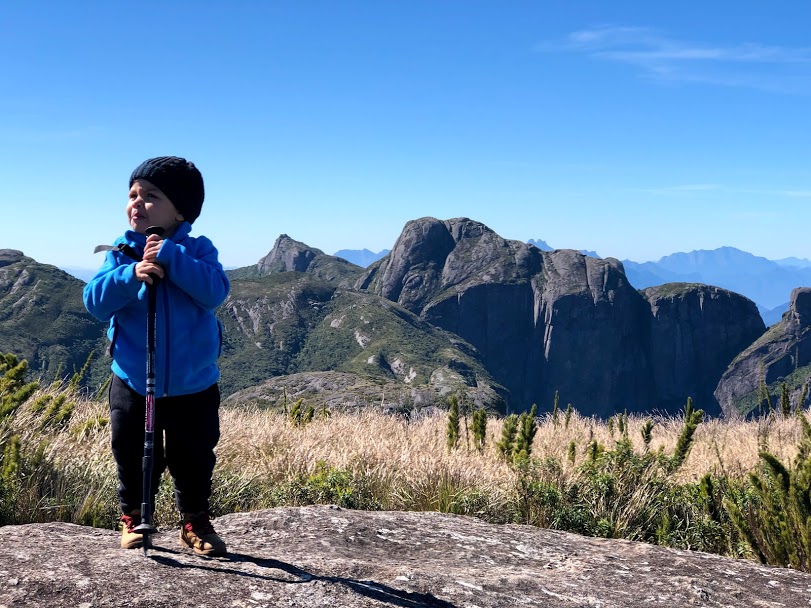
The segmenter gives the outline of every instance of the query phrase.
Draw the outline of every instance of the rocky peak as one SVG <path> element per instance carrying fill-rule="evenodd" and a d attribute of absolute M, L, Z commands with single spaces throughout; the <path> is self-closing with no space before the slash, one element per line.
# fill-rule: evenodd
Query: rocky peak
<path fill-rule="evenodd" d="M 458 243 L 464 239 L 479 238 L 486 235 L 498 235 L 483 223 L 463 217 L 459 217 L 442 222 L 454 240 Z"/>
<path fill-rule="evenodd" d="M 233 279 L 252 279 L 271 274 L 290 272 L 307 273 L 321 279 L 334 286 L 345 287 L 351 287 L 362 273 L 364 269 L 341 258 L 328 255 L 322 251 L 295 240 L 285 234 L 281 234 L 276 240 L 273 247 L 269 253 L 258 261 L 256 265 L 227 271 L 229 278 Z"/>
<path fill-rule="evenodd" d="M 654 407 L 680 412 L 688 395 L 694 396 L 706 411 L 719 410 L 712 391 L 729 361 L 763 332 L 763 324 L 751 300 L 708 286 L 667 287 L 641 294 L 628 283 L 622 262 L 613 258 L 598 259 L 570 249 L 545 252 L 530 244 L 505 239 L 483 224 L 463 217 L 442 221 L 428 217 L 409 222 L 389 255 L 371 267 L 354 286 L 396 302 L 432 324 L 457 334 L 477 349 L 496 380 L 510 391 L 510 407 L 520 411 L 535 403 L 548 409 L 556 392 L 586 413 L 609 416 L 619 409 L 644 410 Z M 673 365 L 690 371 L 680 374 Z"/>
<path fill-rule="evenodd" d="M 408 221 L 389 255 L 370 267 L 366 273 L 356 284 L 356 288 L 377 293 L 417 313 L 436 295 L 452 290 L 458 291 L 471 285 L 493 282 L 513 282 L 519 279 L 526 280 L 541 268 L 540 251 L 529 245 L 516 241 L 505 240 L 485 225 L 467 218 L 456 218 L 444 221 L 429 217 Z"/>
<path fill-rule="evenodd" d="M 273 272 L 283 272 L 287 271 L 306 272 L 315 258 L 320 255 L 325 255 L 321 250 L 313 248 L 291 238 L 287 234 L 282 234 L 277 238 L 271 251 L 257 263 L 257 268 L 261 274 L 267 274 Z"/>
<path fill-rule="evenodd" d="M 11 249 L 0 249 L 0 267 L 6 266 L 28 259 L 24 255 L 22 251 Z"/>
<path fill-rule="evenodd" d="M 811 287 L 803 287 L 792 290 L 790 298 L 790 304 L 788 314 L 796 323 L 802 327 L 811 324 Z"/>

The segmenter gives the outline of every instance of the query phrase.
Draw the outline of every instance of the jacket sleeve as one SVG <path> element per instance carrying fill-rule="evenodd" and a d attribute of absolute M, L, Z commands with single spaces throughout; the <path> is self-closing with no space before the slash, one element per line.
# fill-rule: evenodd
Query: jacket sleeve
<path fill-rule="evenodd" d="M 167 271 L 167 279 L 173 283 L 187 294 L 202 308 L 212 310 L 224 302 L 230 290 L 230 284 L 218 259 L 218 253 L 212 242 L 205 237 L 198 237 L 195 242 L 196 247 L 193 254 L 188 247 L 165 239 L 158 254 L 158 261 Z"/>
<path fill-rule="evenodd" d="M 134 271 L 135 262 L 128 263 L 129 258 L 118 252 L 108 252 L 104 263 L 93 279 L 84 287 L 83 298 L 85 306 L 90 313 L 101 321 L 108 321 L 115 313 L 137 297 L 143 284 L 136 279 Z"/>

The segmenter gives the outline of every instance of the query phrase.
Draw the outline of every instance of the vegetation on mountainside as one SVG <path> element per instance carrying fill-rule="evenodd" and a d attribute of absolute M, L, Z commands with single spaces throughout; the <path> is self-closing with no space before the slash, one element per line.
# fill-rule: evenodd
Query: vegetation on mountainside
<path fill-rule="evenodd" d="M 656 286 L 638 290 L 645 298 L 649 299 L 653 297 L 670 298 L 681 297 L 695 290 L 712 288 L 706 284 L 679 282 L 672 282 Z"/>
<path fill-rule="evenodd" d="M 304 344 L 308 333 L 323 317 L 322 309 L 334 294 L 336 288 L 307 274 L 293 272 L 274 274 L 233 282 L 229 299 L 218 314 L 224 328 L 222 356 L 219 361 L 221 372 L 221 390 L 225 396 L 242 388 L 258 384 L 270 377 L 295 372 L 295 359 Z"/>
<path fill-rule="evenodd" d="M 54 266 L 38 263 L 24 256 L 0 265 L 0 343 L 5 349 L 28 360 L 30 368 L 48 381 L 66 374 L 72 374 L 80 368 L 91 352 L 101 353 L 105 350 L 104 326 L 87 312 L 81 298 L 83 283 Z M 88 381 L 101 383 L 109 368 L 109 360 L 106 366 L 97 357 L 88 373 Z"/>
<path fill-rule="evenodd" d="M 756 420 L 703 420 L 703 414 L 689 403 L 679 418 L 641 417 L 620 413 L 606 422 L 580 416 L 572 406 L 538 417 L 533 412 L 501 419 L 479 414 L 456 396 L 455 414 L 392 416 L 370 409 L 354 413 L 335 413 L 286 396 L 277 412 L 246 405 L 223 409 L 212 509 L 218 514 L 278 506 L 325 503 L 365 509 L 435 510 L 474 516 L 496 523 L 522 523 L 604 537 L 639 540 L 671 547 L 695 549 L 811 571 L 811 504 L 811 428 L 805 411 L 790 405 L 786 416 L 780 408 Z M 79 393 L 79 377 L 54 385 L 27 379 L 27 363 L 10 354 L 0 357 L 0 524 L 65 521 L 109 527 L 117 525 L 115 469 L 110 451 L 107 407 L 103 398 Z M 177 521 L 168 474 L 163 480 L 157 502 L 156 521 L 163 526 Z"/>
<path fill-rule="evenodd" d="M 793 408 L 804 407 L 807 403 L 809 382 L 811 384 L 811 364 L 797 368 L 785 377 L 781 377 L 770 383 L 761 382 L 757 389 L 736 399 L 734 403 L 736 410 L 745 416 L 760 416 L 768 414 L 771 410 L 781 408 L 781 402 L 785 403 L 787 393 L 794 398 L 789 397 Z"/>
<path fill-rule="evenodd" d="M 479 360 L 475 350 L 461 340 L 427 323 L 393 303 L 374 295 L 341 290 L 306 273 L 289 272 L 233 282 L 229 300 L 218 314 L 224 326 L 224 351 L 220 361 L 222 390 L 224 395 L 259 384 L 271 377 L 307 371 L 353 372 L 372 382 L 398 380 L 404 387 L 416 387 L 427 384 L 433 371 L 449 365 L 472 384 L 495 384 Z"/>

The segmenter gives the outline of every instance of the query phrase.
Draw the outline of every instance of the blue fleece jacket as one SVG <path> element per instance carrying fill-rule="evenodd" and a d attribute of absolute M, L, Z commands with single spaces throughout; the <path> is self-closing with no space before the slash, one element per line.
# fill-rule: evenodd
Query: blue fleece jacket
<path fill-rule="evenodd" d="M 164 239 L 157 257 L 158 263 L 165 269 L 165 277 L 157 286 L 155 373 L 157 397 L 191 394 L 206 389 L 218 380 L 219 372 L 216 361 L 222 350 L 222 327 L 213 312 L 227 297 L 230 285 L 218 258 L 217 250 L 208 238 L 189 236 L 191 225 L 184 221 L 169 238 Z M 108 337 L 111 341 L 112 371 L 138 393 L 144 395 L 146 391 L 147 284 L 135 278 L 135 261 L 120 251 L 109 251 L 102 267 L 84 289 L 83 296 L 86 309 L 100 320 L 110 322 Z M 142 256 L 147 236 L 133 231 L 128 231 L 113 244 L 126 243 Z"/>

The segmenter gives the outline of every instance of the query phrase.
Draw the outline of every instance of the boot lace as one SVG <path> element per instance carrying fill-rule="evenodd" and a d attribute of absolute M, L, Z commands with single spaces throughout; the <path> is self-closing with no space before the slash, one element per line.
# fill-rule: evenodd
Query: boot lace
<path fill-rule="evenodd" d="M 137 527 L 140 523 L 140 517 L 135 517 L 128 515 L 124 515 L 119 519 L 123 523 L 126 528 L 128 532 L 132 533 L 135 527 Z"/>
<path fill-rule="evenodd" d="M 202 513 L 192 517 L 188 522 L 184 524 L 184 528 L 189 532 L 194 532 L 199 538 L 211 534 L 215 534 L 215 531 L 207 513 Z"/>

